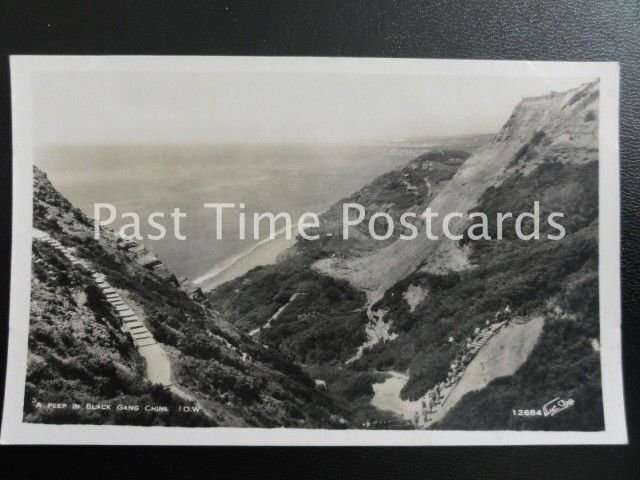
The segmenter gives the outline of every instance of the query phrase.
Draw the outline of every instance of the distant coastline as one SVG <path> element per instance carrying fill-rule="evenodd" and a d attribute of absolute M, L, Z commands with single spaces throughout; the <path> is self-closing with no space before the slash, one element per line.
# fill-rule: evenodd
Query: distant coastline
<path fill-rule="evenodd" d="M 281 233 L 276 239 L 262 243 L 239 242 L 228 237 L 214 242 L 215 228 L 212 211 L 201 208 L 204 201 L 222 200 L 248 204 L 247 215 L 259 207 L 261 211 L 290 211 L 293 217 L 309 211 L 321 212 L 381 174 L 400 167 L 427 150 L 435 148 L 427 139 L 414 139 L 421 145 L 403 142 L 361 145 L 205 145 L 185 146 L 51 146 L 38 149 L 36 162 L 49 176 L 53 184 L 86 214 L 91 215 L 95 201 L 112 203 L 120 211 L 137 211 L 142 219 L 154 211 L 169 211 L 177 206 L 190 213 L 184 221 L 182 233 L 189 238 L 188 245 L 171 237 L 153 243 L 153 250 L 173 273 L 196 279 L 198 285 L 206 291 L 244 274 L 256 266 L 274 263 L 278 254 L 294 244 L 294 240 L 286 241 Z M 234 216 L 227 215 L 224 225 L 225 232 L 237 231 L 238 226 Z M 470 144 L 469 138 L 459 139 L 452 137 L 445 144 Z M 472 143 L 479 145 L 485 143 L 487 135 L 478 135 Z M 122 223 L 119 217 L 112 226 L 118 228 Z M 144 223 L 141 234 L 146 235 L 148 228 Z"/>

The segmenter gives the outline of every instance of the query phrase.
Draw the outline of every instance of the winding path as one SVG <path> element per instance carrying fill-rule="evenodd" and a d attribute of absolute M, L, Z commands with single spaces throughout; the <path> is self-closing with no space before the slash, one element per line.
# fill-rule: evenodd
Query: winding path
<path fill-rule="evenodd" d="M 429 393 L 415 401 L 404 400 L 400 398 L 400 392 L 409 379 L 408 375 L 398 372 L 389 371 L 385 381 L 373 385 L 374 395 L 370 403 L 379 409 L 393 412 L 412 422 L 419 428 L 427 428 L 443 418 L 460 400 L 467 393 L 480 390 L 496 378 L 513 375 L 529 356 L 541 333 L 545 317 L 537 316 L 526 322 L 512 322 L 499 328 L 494 334 L 479 342 L 474 341 L 473 351 L 475 356 L 464 369 L 458 379 L 448 384 L 442 384 L 437 402 L 427 400 Z"/>

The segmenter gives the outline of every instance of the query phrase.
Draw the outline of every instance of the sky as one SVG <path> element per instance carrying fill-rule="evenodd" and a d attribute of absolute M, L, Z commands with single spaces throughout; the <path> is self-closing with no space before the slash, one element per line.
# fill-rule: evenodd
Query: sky
<path fill-rule="evenodd" d="M 542 95 L 575 87 L 592 79 L 586 78 L 433 76 L 421 74 L 288 73 L 168 72 L 65 72 L 41 73 L 35 76 L 33 85 L 34 137 L 36 145 L 176 145 L 248 142 L 351 142 L 401 140 L 410 137 L 495 133 L 506 122 L 515 106 L 523 97 Z"/>

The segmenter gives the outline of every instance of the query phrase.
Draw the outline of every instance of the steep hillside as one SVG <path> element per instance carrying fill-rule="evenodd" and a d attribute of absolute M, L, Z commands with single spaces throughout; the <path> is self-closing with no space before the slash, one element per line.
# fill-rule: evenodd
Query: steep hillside
<path fill-rule="evenodd" d="M 569 91 L 521 101 L 501 131 L 487 144 L 468 157 L 457 152 L 431 152 L 382 177 L 348 199 L 341 200 L 321 218 L 320 241 L 298 241 L 277 264 L 256 269 L 207 295 L 229 321 L 303 364 L 306 371 L 327 381 L 328 389 L 362 406 L 374 396 L 372 384 L 381 382 L 380 372 L 406 372 L 407 381 L 398 395 L 407 401 L 435 399 L 438 422 L 420 421 L 424 427 L 465 429 L 490 428 L 598 430 L 603 426 L 599 364 L 598 255 L 598 82 Z M 538 335 L 515 366 L 506 377 L 488 375 L 489 383 L 483 389 L 454 396 L 456 404 L 446 403 L 447 396 L 456 388 L 471 360 L 504 325 L 523 324 L 534 320 L 542 325 Z M 344 201 L 363 203 L 369 216 L 375 211 L 386 211 L 396 220 L 405 211 L 421 212 L 427 206 L 442 214 L 431 229 L 442 239 L 434 242 L 421 235 L 414 241 L 402 241 L 395 236 L 383 242 L 372 241 L 362 226 L 353 229 L 350 241 L 342 241 L 336 227 Z M 562 212 L 566 237 L 559 241 L 548 240 L 549 226 L 541 223 L 541 240 L 527 241 L 515 237 L 513 219 L 504 223 L 504 240 L 496 240 L 496 212 L 532 212 L 534 201 L 540 202 L 542 219 L 551 211 Z M 452 211 L 487 213 L 492 240 L 449 240 L 442 235 L 442 216 Z M 576 406 L 553 420 L 513 416 L 513 409 L 536 408 L 559 396 L 576 400 Z M 465 233 L 469 225 L 466 220 L 451 224 L 453 233 Z"/>
<path fill-rule="evenodd" d="M 36 241 L 33 246 L 32 298 L 30 323 L 28 364 L 25 397 L 25 421 L 49 423 L 103 423 L 147 425 L 211 426 L 217 424 L 214 420 L 202 415 L 175 413 L 182 402 L 172 394 L 146 380 L 144 362 L 129 339 L 120 329 L 117 321 L 107 309 L 96 288 L 79 272 L 74 269 L 69 261 L 52 247 Z M 82 406 L 112 404 L 115 411 L 59 408 L 47 408 L 49 403 L 57 405 L 78 404 Z M 166 405 L 174 411 L 172 415 L 162 412 L 146 412 L 144 405 Z M 117 404 L 127 405 L 134 410 L 115 410 Z"/>
<path fill-rule="evenodd" d="M 478 205 L 481 195 L 488 189 L 496 186 L 515 173 L 528 174 L 543 162 L 583 164 L 597 160 L 597 109 L 599 92 L 597 82 L 577 89 L 541 97 L 524 99 L 515 109 L 511 117 L 499 133 L 487 144 L 474 153 L 452 179 L 430 202 L 430 207 L 437 212 L 466 212 Z M 449 271 L 453 265 L 464 268 L 459 259 L 461 255 L 455 243 L 445 238 L 438 242 L 431 241 L 422 236 L 423 241 L 405 242 L 397 241 L 386 248 L 365 257 L 342 259 L 334 258 L 317 262 L 313 267 L 330 275 L 347 280 L 357 288 L 370 292 L 381 292 L 411 273 L 428 259 L 424 267 L 432 272 Z M 433 234 L 442 236 L 442 215 L 433 221 Z M 451 228 L 454 233 L 459 233 L 465 225 L 460 221 Z"/>
<path fill-rule="evenodd" d="M 174 278 L 158 260 L 141 246 L 122 241 L 105 229 L 99 241 L 93 240 L 93 224 L 56 191 L 44 174 L 36 168 L 34 172 L 34 227 L 52 238 L 58 249 L 38 239 L 33 244 L 32 306 L 29 343 L 30 347 L 25 406 L 26 421 L 184 425 L 257 426 L 272 427 L 283 426 L 332 427 L 340 416 L 350 413 L 327 395 L 315 389 L 314 381 L 285 358 L 258 345 L 215 312 L 197 290 Z M 136 314 L 171 360 L 173 386 L 164 389 L 146 380 L 145 362 L 121 323 L 119 312 L 99 288 L 99 282 L 107 282 Z M 102 410 L 90 411 L 47 408 L 47 404 L 65 402 L 92 403 L 125 404 L 168 406 L 167 413 Z M 176 410 L 179 405 L 197 405 L 202 413 L 182 414 Z M 89 271 L 99 272 L 101 276 L 97 282 Z M 75 263 L 91 266 L 89 270 Z"/>
<path fill-rule="evenodd" d="M 401 168 L 378 177 L 368 186 L 336 204 L 320 216 L 320 229 L 306 229 L 309 234 L 319 234 L 319 240 L 307 241 L 301 239 L 283 255 L 280 263 L 254 269 L 245 276 L 222 285 L 208 295 L 226 319 L 247 332 L 253 331 L 261 340 L 293 356 L 297 361 L 305 363 L 320 363 L 348 360 L 366 340 L 365 326 L 368 320 L 366 309 L 367 297 L 347 282 L 311 268 L 320 259 L 344 259 L 370 255 L 393 243 L 403 231 L 396 228 L 393 237 L 385 241 L 374 240 L 369 234 L 367 224 L 371 214 L 380 211 L 388 213 L 397 225 L 401 214 L 407 211 L 421 212 L 443 188 L 469 156 L 467 152 L 456 150 L 437 150 L 420 156 Z M 351 228 L 349 240 L 342 240 L 342 204 L 346 202 L 362 204 L 366 211 L 365 222 Z M 276 313 L 278 317 L 261 329 Z M 376 230 L 385 228 L 384 224 L 376 224 Z M 289 302 L 297 292 L 297 297 Z"/>

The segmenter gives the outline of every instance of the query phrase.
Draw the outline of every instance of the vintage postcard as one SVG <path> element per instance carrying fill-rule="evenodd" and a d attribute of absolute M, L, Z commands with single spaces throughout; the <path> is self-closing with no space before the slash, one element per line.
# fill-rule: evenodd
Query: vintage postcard
<path fill-rule="evenodd" d="M 13 241 L 8 366 L 1 438 L 3 443 L 236 445 L 481 445 L 626 443 L 622 384 L 620 330 L 618 101 L 619 69 L 616 63 L 597 63 L 330 58 L 13 56 L 11 62 L 13 149 Z"/>

